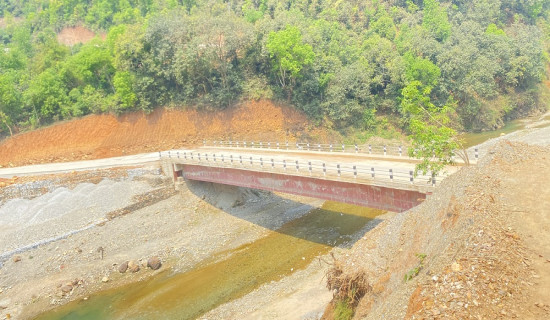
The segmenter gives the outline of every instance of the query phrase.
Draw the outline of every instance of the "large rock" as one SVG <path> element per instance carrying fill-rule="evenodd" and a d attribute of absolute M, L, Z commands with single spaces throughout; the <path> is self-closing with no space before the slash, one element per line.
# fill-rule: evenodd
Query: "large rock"
<path fill-rule="evenodd" d="M 71 285 L 66 284 L 61 287 L 61 290 L 63 294 L 67 294 L 71 292 L 73 288 L 73 286 Z"/>
<path fill-rule="evenodd" d="M 153 256 L 155 257 L 151 257 L 147 262 L 147 266 L 153 270 L 158 270 L 162 265 L 160 258 L 157 256 Z"/>
<path fill-rule="evenodd" d="M 128 270 L 128 266 L 129 262 L 127 261 L 123 263 L 118 267 L 118 271 L 121 273 L 124 273 Z"/>
<path fill-rule="evenodd" d="M 139 263 L 137 261 L 133 260 L 128 263 L 128 270 L 133 273 L 138 272 L 140 269 Z"/>

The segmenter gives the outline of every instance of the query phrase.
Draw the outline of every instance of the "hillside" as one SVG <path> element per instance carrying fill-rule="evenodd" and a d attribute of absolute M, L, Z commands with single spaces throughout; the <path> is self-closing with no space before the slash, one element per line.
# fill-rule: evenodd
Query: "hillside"
<path fill-rule="evenodd" d="M 546 109 L 548 104 L 548 90 L 544 85 L 550 24 L 548 0 L 524 1 L 496 0 L 352 1 L 202 0 L 198 1 L 76 0 L 38 0 L 26 1 L 6 0 L 0 4 L 0 136 L 90 114 L 142 110 L 148 112 L 160 107 L 181 106 L 203 110 L 222 110 L 244 101 L 263 99 L 283 101 L 304 113 L 317 124 L 338 129 L 352 127 L 367 131 L 385 128 L 388 122 L 405 131 L 410 130 L 413 106 L 419 105 L 431 111 L 446 111 L 453 128 L 474 131 L 498 128 L 507 120 Z"/>
<path fill-rule="evenodd" d="M 547 319 L 550 315 L 550 306 L 546 303 L 550 297 L 548 234 L 549 222 L 547 212 L 550 169 L 550 149 L 516 142 L 502 141 L 475 167 L 467 167 L 447 179 L 425 203 L 380 225 L 353 246 L 352 251 L 337 257 L 328 276 L 329 285 L 336 290 L 335 299 L 324 315 L 331 320 L 334 312 L 356 306 L 354 319 Z M 546 135 L 550 132 L 546 129 L 537 133 Z"/>
<path fill-rule="evenodd" d="M 241 106 L 216 112 L 189 110 L 157 109 L 148 115 L 141 112 L 129 113 L 119 117 L 112 115 L 92 115 L 76 120 L 55 125 L 15 136 L 0 143 L 0 166 L 10 166 L 108 157 L 145 152 L 154 152 L 184 146 L 189 147 L 201 145 L 203 140 L 230 139 L 276 141 L 292 141 L 298 138 L 305 139 L 311 135 L 320 138 L 328 135 L 327 131 L 313 129 L 306 116 L 288 107 L 278 106 L 266 101 L 246 103 Z"/>

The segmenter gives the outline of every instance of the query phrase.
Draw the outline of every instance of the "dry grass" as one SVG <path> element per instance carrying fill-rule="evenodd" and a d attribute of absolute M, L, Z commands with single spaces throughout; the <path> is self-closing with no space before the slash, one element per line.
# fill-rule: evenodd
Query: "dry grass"
<path fill-rule="evenodd" d="M 363 270 L 359 270 L 352 273 L 344 273 L 342 264 L 333 257 L 334 262 L 329 264 L 333 266 L 326 272 L 327 284 L 327 288 L 332 291 L 334 300 L 347 301 L 352 306 L 356 306 L 360 299 L 366 294 L 372 290 L 372 288 L 368 282 L 366 274 Z"/>

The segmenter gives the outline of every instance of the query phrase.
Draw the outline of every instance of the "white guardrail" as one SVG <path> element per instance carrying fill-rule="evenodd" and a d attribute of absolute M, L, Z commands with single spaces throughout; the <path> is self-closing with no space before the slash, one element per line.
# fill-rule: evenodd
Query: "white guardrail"
<path fill-rule="evenodd" d="M 250 141 L 212 141 L 212 143 L 203 139 L 203 146 L 208 147 L 230 148 L 247 149 L 289 150 L 295 150 L 321 152 L 359 153 L 363 154 L 384 155 L 404 157 L 409 157 L 409 148 L 401 145 L 378 145 L 366 144 L 360 145 L 356 144 L 350 145 L 351 144 L 333 143 L 327 144 L 303 142 L 290 142 Z M 478 160 L 479 156 L 479 151 L 477 147 L 467 155 L 472 159 Z"/>
<path fill-rule="evenodd" d="M 362 183 L 374 185 L 400 184 L 410 186 L 414 185 L 431 190 L 442 176 L 426 175 L 415 175 L 413 170 L 406 171 L 402 169 L 387 168 L 354 164 L 329 163 L 318 160 L 285 159 L 246 154 L 192 152 L 179 150 L 159 152 L 159 159 L 164 158 L 182 164 L 193 164 L 214 167 L 231 168 L 254 171 L 267 171 L 299 176 L 307 176 L 325 179 Z"/>

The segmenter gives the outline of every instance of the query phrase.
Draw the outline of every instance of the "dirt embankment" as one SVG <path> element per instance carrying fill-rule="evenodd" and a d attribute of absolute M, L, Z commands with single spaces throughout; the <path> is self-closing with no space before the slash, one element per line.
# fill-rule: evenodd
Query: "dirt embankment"
<path fill-rule="evenodd" d="M 336 311 L 341 313 L 349 309 L 349 302 L 356 298 L 354 319 L 550 319 L 550 313 L 550 241 L 548 209 L 550 195 L 550 148 L 534 146 L 516 142 L 502 141 L 475 167 L 465 168 L 447 179 L 425 203 L 380 225 L 357 243 L 349 254 L 337 258 L 334 269 L 329 274 L 329 281 L 347 304 L 335 301 L 325 312 L 325 319 L 331 319 Z M 362 297 L 356 296 L 360 289 L 365 293 Z M 363 279 L 362 285 L 353 282 L 357 279 Z M 341 292 L 347 288 L 350 292 Z"/>
<path fill-rule="evenodd" d="M 239 139 L 273 141 L 295 140 L 297 136 L 302 137 L 328 135 L 317 129 L 309 129 L 312 127 L 305 116 L 294 109 L 283 106 L 279 106 L 267 101 L 247 102 L 241 106 L 215 112 L 188 110 L 157 109 L 148 115 L 141 112 L 130 113 L 117 117 L 113 115 L 92 115 L 76 120 L 58 124 L 45 128 L 15 136 L 0 143 L 0 166 L 14 166 L 41 163 L 100 158 L 155 151 L 187 146 L 194 146 L 202 143 L 203 139 L 211 140 L 222 139 Z"/>
<path fill-rule="evenodd" d="M 68 46 L 72 46 L 79 43 L 86 43 L 90 41 L 97 35 L 92 31 L 82 26 L 75 26 L 73 27 L 65 27 L 58 33 L 57 38 L 60 43 Z M 99 35 L 104 41 L 107 34 L 101 34 Z"/>

